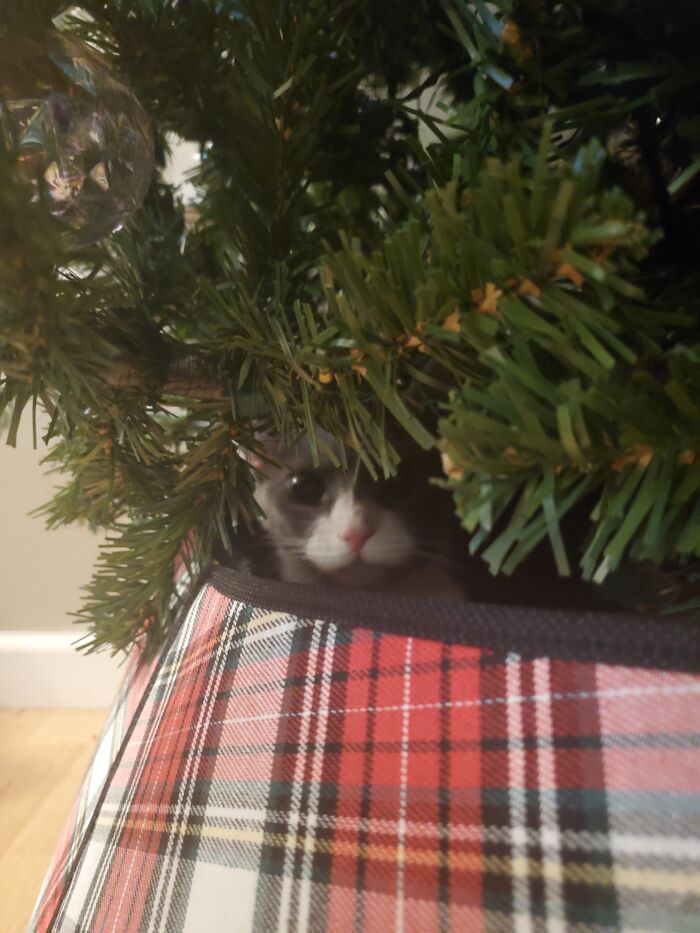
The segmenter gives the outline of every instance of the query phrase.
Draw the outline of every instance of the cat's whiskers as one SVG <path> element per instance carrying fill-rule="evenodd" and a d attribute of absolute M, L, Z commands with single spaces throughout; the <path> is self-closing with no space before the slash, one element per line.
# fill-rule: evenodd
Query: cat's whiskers
<path fill-rule="evenodd" d="M 388 542 L 382 542 L 382 553 L 385 560 L 367 562 L 375 566 L 381 566 L 386 562 L 387 567 L 397 567 L 396 558 L 405 558 L 399 564 L 407 564 L 416 559 L 422 558 L 447 568 L 457 568 L 461 563 L 456 559 L 447 555 L 434 545 L 423 541 L 418 541 L 416 546 L 407 556 L 403 542 L 397 541 L 396 543 Z M 288 554 L 300 558 L 306 563 L 313 565 L 307 554 L 306 545 L 293 535 L 275 534 L 264 533 L 263 537 L 278 548 Z"/>
<path fill-rule="evenodd" d="M 441 564 L 446 567 L 459 568 L 463 562 L 438 550 L 429 548 L 418 548 L 414 553 L 415 556 L 425 558 L 437 564 Z"/>

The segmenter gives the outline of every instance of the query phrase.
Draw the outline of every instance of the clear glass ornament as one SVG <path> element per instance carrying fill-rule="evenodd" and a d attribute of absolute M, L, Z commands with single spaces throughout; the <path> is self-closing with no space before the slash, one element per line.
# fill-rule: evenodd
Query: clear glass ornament
<path fill-rule="evenodd" d="M 43 201 L 52 215 L 69 229 L 67 235 L 78 245 L 88 245 L 108 236 L 124 224 L 143 201 L 154 171 L 154 141 L 147 114 L 132 93 L 116 78 L 107 60 L 84 42 L 56 31 L 41 42 L 30 40 L 0 46 L 0 122 L 5 138 L 16 154 L 21 174 L 34 188 L 34 199 Z"/>

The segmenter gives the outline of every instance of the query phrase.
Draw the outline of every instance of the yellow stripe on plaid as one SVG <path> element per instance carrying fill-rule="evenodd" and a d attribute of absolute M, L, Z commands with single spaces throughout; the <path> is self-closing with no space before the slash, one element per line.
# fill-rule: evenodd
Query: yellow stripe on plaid
<path fill-rule="evenodd" d="M 700 873 L 659 871 L 652 869 L 616 868 L 588 863 L 563 864 L 550 860 L 519 859 L 474 853 L 453 853 L 446 857 L 439 852 L 406 848 L 402 857 L 406 863 L 434 867 L 446 864 L 450 869 L 465 872 L 484 872 L 496 875 L 514 875 L 541 878 L 563 877 L 568 882 L 592 885 L 626 887 L 638 890 L 678 894 L 693 894 L 700 890 Z M 287 849 L 305 849 L 310 841 L 279 833 L 265 833 L 261 830 L 210 826 L 189 826 L 168 821 L 130 819 L 120 825 L 130 830 L 145 830 L 149 832 L 196 836 L 203 839 L 231 840 L 256 845 L 271 845 Z M 372 845 L 359 847 L 353 843 L 316 839 L 312 841 L 312 851 L 331 854 L 335 856 L 361 857 L 368 860 L 397 863 L 398 859 L 397 847 Z M 102 817 L 97 821 L 100 826 L 110 828 L 115 824 L 112 819 Z"/>

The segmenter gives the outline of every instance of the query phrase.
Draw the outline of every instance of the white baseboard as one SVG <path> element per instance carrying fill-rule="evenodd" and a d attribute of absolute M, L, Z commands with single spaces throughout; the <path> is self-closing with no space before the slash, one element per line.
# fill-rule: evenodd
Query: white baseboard
<path fill-rule="evenodd" d="M 99 708 L 111 706 L 123 674 L 123 653 L 113 658 L 106 652 L 88 655 L 76 651 L 75 643 L 81 636 L 73 631 L 0 631 L 0 707 L 34 707 Z"/>

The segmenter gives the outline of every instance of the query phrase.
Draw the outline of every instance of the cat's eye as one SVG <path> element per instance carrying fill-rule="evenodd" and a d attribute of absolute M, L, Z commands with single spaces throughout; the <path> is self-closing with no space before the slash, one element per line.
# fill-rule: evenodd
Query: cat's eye
<path fill-rule="evenodd" d="M 316 472 L 309 471 L 295 474 L 291 477 L 289 484 L 290 494 L 293 501 L 299 504 L 310 506 L 314 506 L 320 504 L 325 493 L 325 484 L 322 476 Z"/>

